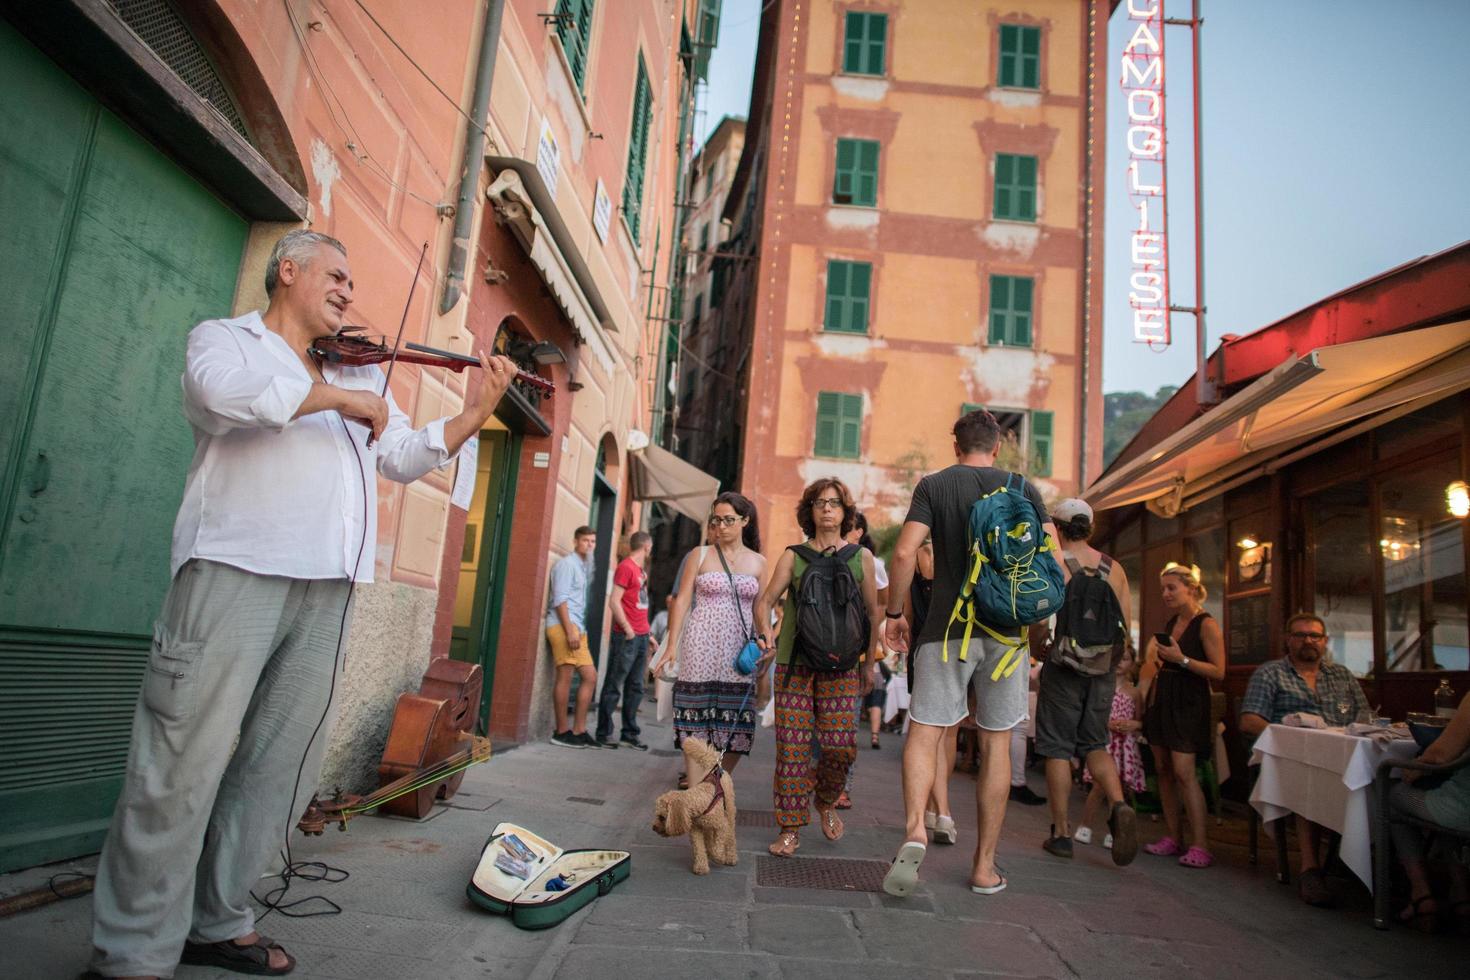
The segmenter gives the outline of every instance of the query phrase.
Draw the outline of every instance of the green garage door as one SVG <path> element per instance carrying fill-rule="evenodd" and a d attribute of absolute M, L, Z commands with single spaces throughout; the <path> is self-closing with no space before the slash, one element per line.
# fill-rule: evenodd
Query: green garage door
<path fill-rule="evenodd" d="M 193 446 L 180 412 L 180 375 L 187 329 L 200 319 L 229 313 L 247 228 L 244 221 L 91 96 L 0 20 L 0 64 L 7 66 L 0 99 L 0 267 L 5 270 L 0 315 L 8 350 L 0 362 L 0 797 L 0 871 L 86 853 L 98 848 L 122 780 L 131 716 L 145 663 L 151 627 L 167 587 L 170 534 Z"/>

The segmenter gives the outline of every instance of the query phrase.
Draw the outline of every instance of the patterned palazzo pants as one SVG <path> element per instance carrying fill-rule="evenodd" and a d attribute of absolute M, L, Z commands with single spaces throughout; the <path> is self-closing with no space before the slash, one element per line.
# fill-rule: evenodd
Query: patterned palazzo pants
<path fill-rule="evenodd" d="M 856 755 L 856 712 L 860 690 L 860 666 L 845 672 L 819 672 L 800 665 L 777 665 L 775 679 L 776 765 L 773 784 L 776 821 L 783 830 L 808 825 L 814 789 L 818 808 L 832 807 L 843 790 L 847 772 Z M 813 752 L 813 733 L 820 750 L 814 773 Z"/>

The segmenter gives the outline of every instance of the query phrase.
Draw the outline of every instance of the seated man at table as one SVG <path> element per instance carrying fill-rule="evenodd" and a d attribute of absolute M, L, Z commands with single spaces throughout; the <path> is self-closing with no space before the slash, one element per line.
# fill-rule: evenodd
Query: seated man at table
<path fill-rule="evenodd" d="M 1347 725 L 1369 709 L 1358 681 L 1346 667 L 1327 660 L 1327 634 L 1324 620 L 1309 614 L 1297 614 L 1286 625 L 1286 656 L 1263 664 L 1254 673 L 1241 703 L 1239 725 L 1241 732 L 1254 739 L 1270 724 L 1280 723 L 1288 714 L 1299 713 L 1316 715 L 1329 725 Z M 1319 860 L 1323 827 L 1296 815 L 1300 852 L 1299 894 L 1306 903 L 1320 907 L 1329 907 L 1335 902 L 1323 875 Z"/>

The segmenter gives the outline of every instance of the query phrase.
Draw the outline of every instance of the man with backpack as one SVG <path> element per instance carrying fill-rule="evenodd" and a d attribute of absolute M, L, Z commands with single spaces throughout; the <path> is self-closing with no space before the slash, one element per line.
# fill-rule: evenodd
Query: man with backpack
<path fill-rule="evenodd" d="M 1138 846 L 1134 811 L 1125 803 L 1116 765 L 1108 750 L 1118 662 L 1122 655 L 1129 618 L 1130 594 L 1125 570 L 1086 543 L 1092 532 L 1093 511 L 1083 500 L 1072 498 L 1061 501 L 1051 509 L 1052 519 L 1060 534 L 1067 585 L 1054 636 L 1045 645 L 1038 698 L 1036 752 L 1044 758 L 1052 821 L 1051 834 L 1042 847 L 1055 856 L 1070 859 L 1074 853 L 1068 819 L 1072 758 L 1082 759 L 1108 800 L 1112 861 L 1121 867 L 1133 861 Z M 1033 639 L 1045 641 L 1045 625 L 1032 627 Z"/>
<path fill-rule="evenodd" d="M 913 891 L 926 848 L 925 805 L 936 777 L 936 748 L 946 728 L 962 720 L 967 712 L 967 688 L 975 690 L 975 720 L 980 730 L 982 761 L 977 785 L 978 841 L 969 883 L 974 893 L 991 895 L 1007 887 L 994 862 L 1010 788 L 1009 732 L 1027 716 L 1026 627 L 1055 613 L 1061 606 L 1063 576 L 1053 556 L 1055 534 L 1038 491 L 1022 477 L 993 467 L 1001 431 L 994 417 L 982 408 L 960 417 L 953 429 L 956 464 L 923 478 L 917 486 L 891 562 L 886 631 L 889 647 L 907 652 L 911 640 L 901 604 L 913 577 L 917 550 L 931 535 L 934 552 L 934 579 L 930 611 L 915 644 L 909 732 L 902 761 L 907 836 L 884 882 L 885 892 L 902 897 Z"/>
<path fill-rule="evenodd" d="M 856 753 L 857 708 L 860 698 L 871 691 L 881 652 L 878 627 L 881 615 L 876 591 L 874 557 L 868 549 L 842 540 L 854 525 L 857 509 L 845 484 L 829 477 L 807 486 L 797 506 L 797 522 L 807 537 L 806 543 L 786 548 L 754 606 L 753 619 L 763 653 L 756 670 L 762 673 L 773 659 L 776 663 L 775 692 L 776 764 L 773 785 L 778 837 L 768 850 L 776 857 L 791 857 L 800 845 L 799 829 L 808 824 L 814 795 L 823 835 L 833 842 L 843 837 L 844 824 L 834 811 Z M 772 607 L 785 595 L 779 637 L 768 636 Z M 813 740 L 820 746 L 820 759 L 813 765 Z"/>

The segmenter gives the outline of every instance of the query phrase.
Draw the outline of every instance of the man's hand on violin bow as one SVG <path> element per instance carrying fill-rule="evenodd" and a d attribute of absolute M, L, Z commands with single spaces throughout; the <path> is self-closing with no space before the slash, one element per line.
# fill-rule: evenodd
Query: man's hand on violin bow
<path fill-rule="evenodd" d="M 337 410 L 343 418 L 362 424 L 370 429 L 374 440 L 378 439 L 388 424 L 389 416 L 388 404 L 384 398 L 369 390 L 333 388 L 337 399 Z"/>

